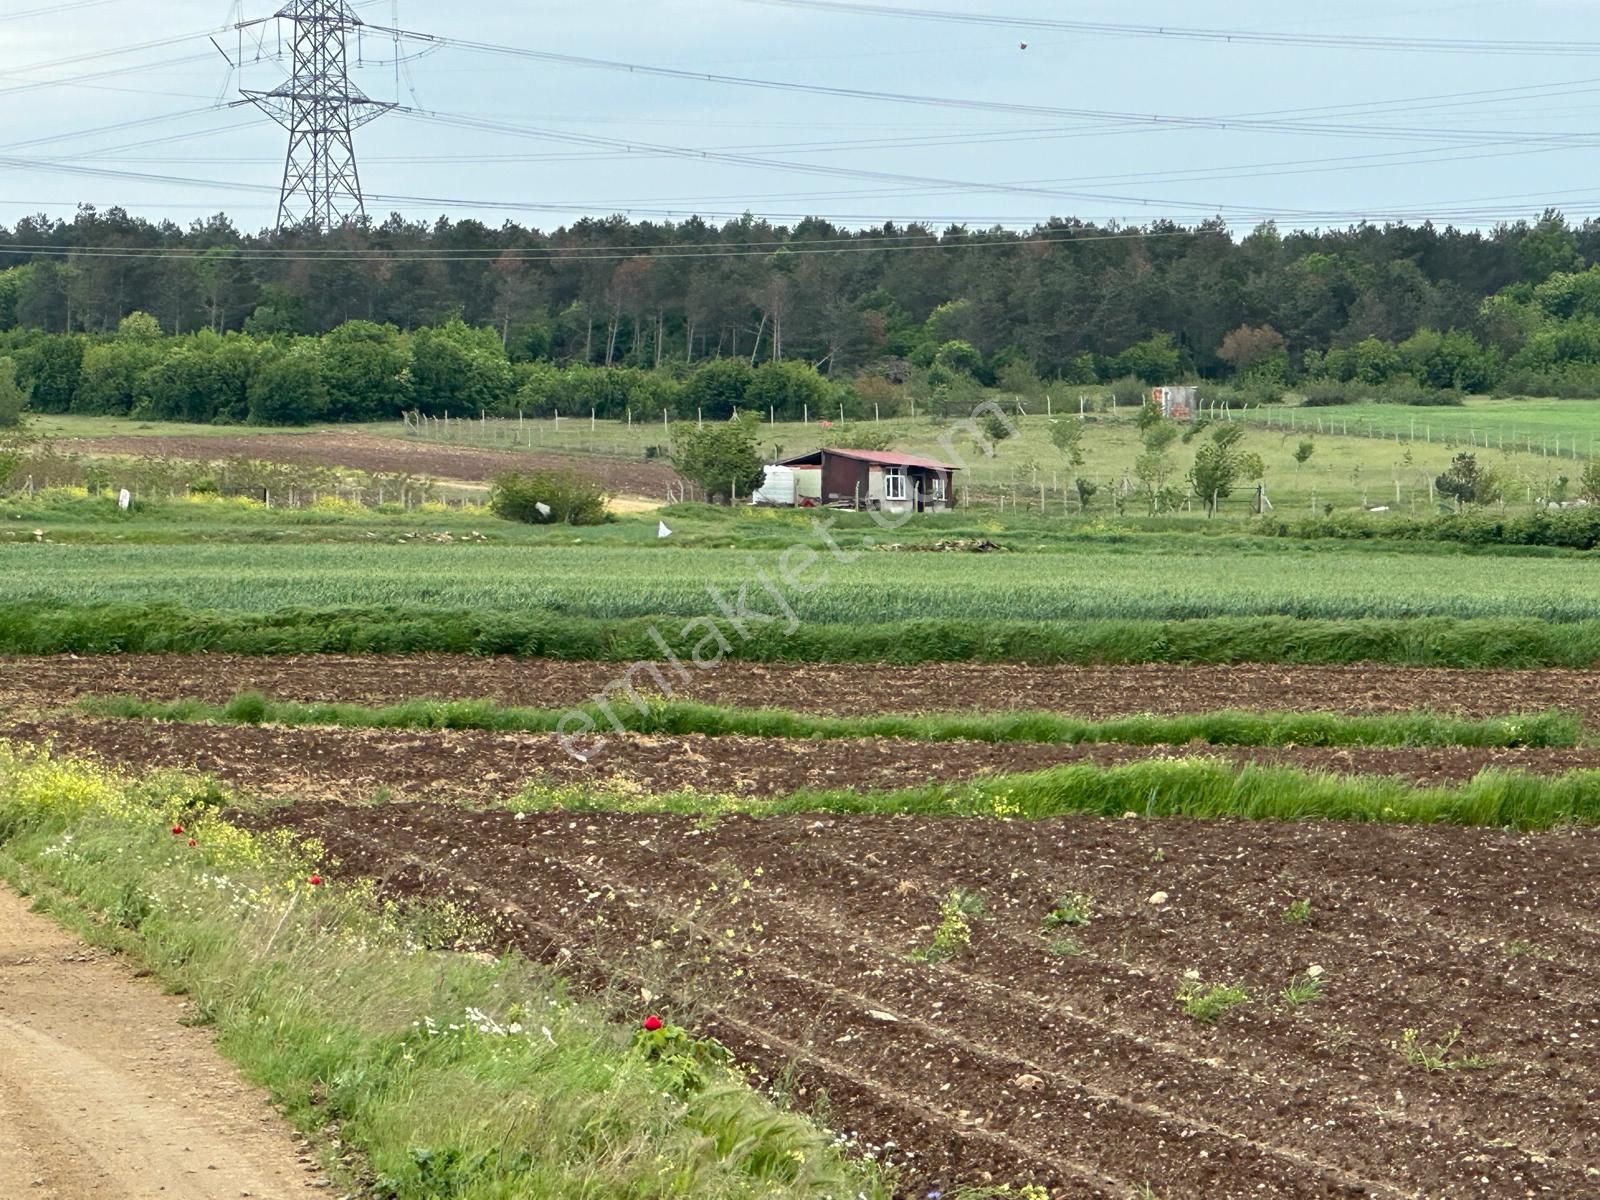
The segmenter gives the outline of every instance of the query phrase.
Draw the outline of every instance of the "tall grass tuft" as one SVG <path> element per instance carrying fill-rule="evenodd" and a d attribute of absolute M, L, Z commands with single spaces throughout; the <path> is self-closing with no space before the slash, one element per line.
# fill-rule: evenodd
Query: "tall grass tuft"
<path fill-rule="evenodd" d="M 802 791 L 776 798 L 685 792 L 653 796 L 640 790 L 531 785 L 511 803 L 521 809 L 614 810 L 708 814 L 840 813 L 1038 819 L 1074 815 L 1221 820 L 1297 821 L 1320 820 L 1386 824 L 1431 824 L 1535 830 L 1600 823 L 1600 771 L 1578 771 L 1554 777 L 1490 770 L 1457 787 L 1421 787 L 1389 777 L 1339 776 L 1284 767 L 1233 764 L 1213 758 L 1153 759 L 1115 767 L 1069 766 L 1023 775 L 989 777 L 961 783 L 939 783 L 895 791 Z"/>
<path fill-rule="evenodd" d="M 1254 713 L 1229 711 L 1181 716 L 1144 715 L 1094 722 L 1049 712 L 831 717 L 780 710 L 750 710 L 681 702 L 649 701 L 638 707 L 617 700 L 605 710 L 593 705 L 581 707 L 599 730 L 617 727 L 643 734 L 742 736 L 795 739 L 895 738 L 932 743 L 964 740 L 999 743 L 1176 745 L 1362 747 L 1572 747 L 1583 734 L 1579 719 L 1557 712 L 1482 719 L 1453 718 L 1426 712 L 1355 716 L 1327 713 Z M 146 701 L 125 697 L 89 697 L 78 702 L 81 710 L 94 716 L 171 721 L 387 729 L 435 729 L 546 733 L 557 731 L 572 710 L 506 707 L 487 701 L 412 700 L 381 708 L 345 703 L 272 702 L 257 693 L 246 693 L 221 706 L 192 701 Z"/>

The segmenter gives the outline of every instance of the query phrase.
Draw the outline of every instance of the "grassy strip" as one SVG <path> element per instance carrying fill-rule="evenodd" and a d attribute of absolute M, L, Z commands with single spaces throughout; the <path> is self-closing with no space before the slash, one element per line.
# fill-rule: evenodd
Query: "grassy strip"
<path fill-rule="evenodd" d="M 677 617 L 604 619 L 543 612 L 432 610 L 410 608 L 300 609 L 245 613 L 155 605 L 64 606 L 41 603 L 0 607 L 0 655 L 220 652 L 262 656 L 319 653 L 374 654 L 453 653 L 624 662 L 660 660 L 664 647 L 687 662 L 696 653 L 753 662 L 874 662 L 905 664 L 961 661 L 1042 664 L 1232 663 L 1335 664 L 1366 662 L 1443 667 L 1586 668 L 1600 663 L 1600 621 L 1556 623 L 1534 619 L 1362 619 L 1218 618 L 1181 621 L 1099 620 L 1049 622 L 940 620 L 844 625 L 804 624 L 791 635 L 780 625 L 747 624 L 742 631 L 730 623 Z"/>
<path fill-rule="evenodd" d="M 1531 831 L 1600 823 L 1600 771 L 1578 771 L 1555 777 L 1489 770 L 1457 787 L 1420 787 L 1395 778 L 1339 776 L 1284 767 L 1233 764 L 1214 758 L 1148 760 L 1116 767 L 1068 766 L 1025 775 L 991 777 L 960 783 L 937 783 L 893 792 L 805 791 L 778 798 L 686 793 L 653 796 L 640 787 L 615 782 L 602 789 L 579 785 L 530 785 L 509 806 L 522 810 L 669 812 L 690 815 L 819 813 L 1039 819 L 1071 815 L 1296 822 L 1314 820 L 1406 825 L 1443 824 Z"/>
<path fill-rule="evenodd" d="M 1475 720 L 1420 713 L 1349 716 L 1331 713 L 1256 713 L 1228 711 L 1182 716 L 1142 715 L 1097 722 L 1046 712 L 831 717 L 780 710 L 749 710 L 680 702 L 646 702 L 641 709 L 620 698 L 605 712 L 593 705 L 567 710 L 507 707 L 486 701 L 414 700 L 383 708 L 346 703 L 301 703 L 272 701 L 248 692 L 221 706 L 194 700 L 154 702 L 128 697 L 88 697 L 78 702 L 79 709 L 92 716 L 170 721 L 387 729 L 439 729 L 547 733 L 580 727 L 570 716 L 579 711 L 601 731 L 619 724 L 628 731 L 647 734 L 771 737 L 793 739 L 896 738 L 926 742 L 965 740 L 999 743 L 1178 745 L 1200 742 L 1214 745 L 1351 747 L 1356 746 L 1570 747 L 1579 744 L 1581 722 L 1560 712 Z"/>
<path fill-rule="evenodd" d="M 311 1132 L 337 1125 L 342 1148 L 365 1152 L 375 1194 L 406 1199 L 502 1200 L 508 1196 L 778 1198 L 888 1197 L 891 1189 L 873 1170 L 840 1157 L 827 1133 L 799 1116 L 779 1111 L 725 1069 L 705 1067 L 691 1083 L 676 1060 L 650 1062 L 596 1006 L 570 1000 L 555 977 L 516 955 L 498 959 L 461 952 L 488 939 L 464 911 L 445 904 L 403 914 L 376 903 L 372 888 L 357 881 L 310 883 L 319 849 L 244 833 L 213 815 L 220 796 L 179 775 L 127 779 L 0 744 L 0 869 L 57 915 L 146 962 L 169 988 L 187 993 L 225 1052 L 271 1091 L 297 1124 Z"/>

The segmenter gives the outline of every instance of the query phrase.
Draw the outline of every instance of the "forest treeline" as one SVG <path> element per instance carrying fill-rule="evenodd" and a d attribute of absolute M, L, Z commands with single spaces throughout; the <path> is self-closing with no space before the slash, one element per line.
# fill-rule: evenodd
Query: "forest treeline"
<path fill-rule="evenodd" d="M 1473 392 L 1600 396 L 1600 222 L 1573 226 L 1557 213 L 1488 231 L 1397 225 L 1300 232 L 1265 225 L 1237 239 L 1219 222 L 1123 228 L 1054 220 L 1026 232 L 893 225 L 853 232 L 817 219 L 781 227 L 750 217 L 723 225 L 586 220 L 551 233 L 471 221 L 350 226 L 327 235 L 246 236 L 222 216 L 186 228 L 85 208 L 70 223 L 34 217 L 0 232 L 0 346 L 37 409 L 202 420 L 377 419 L 403 410 L 670 412 L 772 406 L 794 416 L 832 404 L 892 406 L 908 391 L 928 404 L 996 384 L 1019 393 L 1055 383 L 1223 381 L 1268 402 L 1292 384 L 1326 404 L 1362 393 Z"/>

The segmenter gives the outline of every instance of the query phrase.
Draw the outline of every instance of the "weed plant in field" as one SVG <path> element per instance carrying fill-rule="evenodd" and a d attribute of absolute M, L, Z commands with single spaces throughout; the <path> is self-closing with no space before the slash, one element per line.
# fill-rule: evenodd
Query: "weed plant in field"
<path fill-rule="evenodd" d="M 1177 998 L 1187 1016 L 1200 1023 L 1213 1024 L 1232 1009 L 1250 1003 L 1252 999 L 1245 988 L 1232 984 L 1220 984 L 1206 985 L 1195 979 L 1188 979 L 1179 988 Z"/>
<path fill-rule="evenodd" d="M 1458 1027 L 1439 1041 L 1426 1041 L 1417 1029 L 1406 1029 L 1396 1046 L 1400 1055 L 1409 1065 L 1430 1072 L 1486 1069 L 1494 1065 L 1493 1059 L 1461 1053 L 1462 1028 Z"/>
<path fill-rule="evenodd" d="M 971 921 L 983 915 L 986 906 L 980 895 L 953 888 L 940 903 L 940 924 L 936 927 L 931 945 L 910 955 L 913 960 L 932 963 L 946 962 L 970 946 L 972 935 Z"/>
<path fill-rule="evenodd" d="M 1325 976 L 1321 967 L 1313 966 L 1303 973 L 1295 975 L 1287 986 L 1280 991 L 1280 998 L 1287 1007 L 1295 1008 L 1321 999 L 1325 988 Z"/>
<path fill-rule="evenodd" d="M 1092 897 L 1082 893 L 1074 893 L 1058 899 L 1055 905 L 1045 918 L 1044 925 L 1047 930 L 1056 930 L 1064 928 L 1081 928 L 1090 924 L 1094 916 L 1094 902 Z"/>

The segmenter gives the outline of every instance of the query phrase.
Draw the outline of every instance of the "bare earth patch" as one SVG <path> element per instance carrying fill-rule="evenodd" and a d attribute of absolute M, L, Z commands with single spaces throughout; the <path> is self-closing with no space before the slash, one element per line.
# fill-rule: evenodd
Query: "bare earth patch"
<path fill-rule="evenodd" d="M 666 498 L 669 485 L 678 481 L 670 466 L 625 459 L 451 446 L 351 430 L 321 430 L 302 434 L 270 434 L 230 437 L 118 437 L 72 440 L 67 447 L 86 454 L 152 458 L 157 457 L 215 461 L 236 457 L 308 466 L 341 467 L 377 473 L 402 473 L 470 483 L 483 483 L 508 470 L 561 469 L 575 471 L 621 493 Z"/>
<path fill-rule="evenodd" d="M 1600 725 L 1600 672 L 1563 670 L 1473 671 L 1360 665 L 1347 667 L 1225 666 L 1030 667 L 1017 665 L 939 664 L 919 666 L 751 664 L 732 662 L 694 676 L 674 697 L 735 707 L 772 707 L 827 714 L 1038 709 L 1097 719 L 1140 713 L 1183 714 L 1230 708 L 1254 711 L 1325 711 L 1356 714 L 1425 710 L 1477 718 L 1561 708 Z M 398 658 L 343 656 L 261 658 L 211 655 L 23 658 L 0 658 L 0 704 L 28 698 L 62 704 L 85 694 L 127 694 L 146 699 L 199 698 L 219 703 L 252 689 L 282 700 L 335 701 L 382 705 L 413 698 L 490 699 L 507 704 L 554 708 L 591 699 L 622 675 L 630 664 L 432 655 Z M 641 688 L 649 688 L 649 675 L 636 675 Z M 678 677 L 667 667 L 662 675 L 676 683 Z"/>
<path fill-rule="evenodd" d="M 762 1083 L 781 1082 L 803 1108 L 822 1101 L 833 1127 L 902 1169 L 906 1197 L 959 1184 L 1036 1182 L 1055 1200 L 1085 1197 L 1571 1197 L 1599 1195 L 1600 1116 L 1591 1102 L 1600 1054 L 1592 981 L 1600 967 L 1600 910 L 1591 887 L 1600 833 L 1569 831 L 1533 837 L 1475 830 L 1074 820 L 1021 823 L 883 818 L 730 818 L 714 824 L 666 816 L 473 813 L 448 805 L 356 809 L 313 804 L 260 819 L 324 839 L 346 873 L 377 876 L 392 895 L 450 896 L 498 923 L 501 940 L 591 983 L 649 988 L 666 1014 L 727 1043 Z M 951 888 L 982 899 L 965 944 L 942 963 L 921 962 Z M 1192 982 L 1238 985 L 1249 998 L 1210 1024 L 1184 1014 L 1177 992 Z M 1091 896 L 1087 925 L 1046 930 L 1057 896 Z M 1293 1006 L 1279 992 L 1316 967 L 1322 994 Z M 1406 1046 L 1438 1054 L 1437 1070 L 1408 1057 Z M 1285 922 L 1287 905 L 1309 901 L 1306 921 Z"/>
<path fill-rule="evenodd" d="M 245 1085 L 202 1035 L 179 1025 L 185 1006 L 104 953 L 88 949 L 0 886 L 0 1195 L 10 1200 L 99 1200 L 152 1197 L 191 1200 L 252 1196 L 267 1200 L 303 1200 L 325 1196 L 314 1161 L 257 1090 Z"/>

